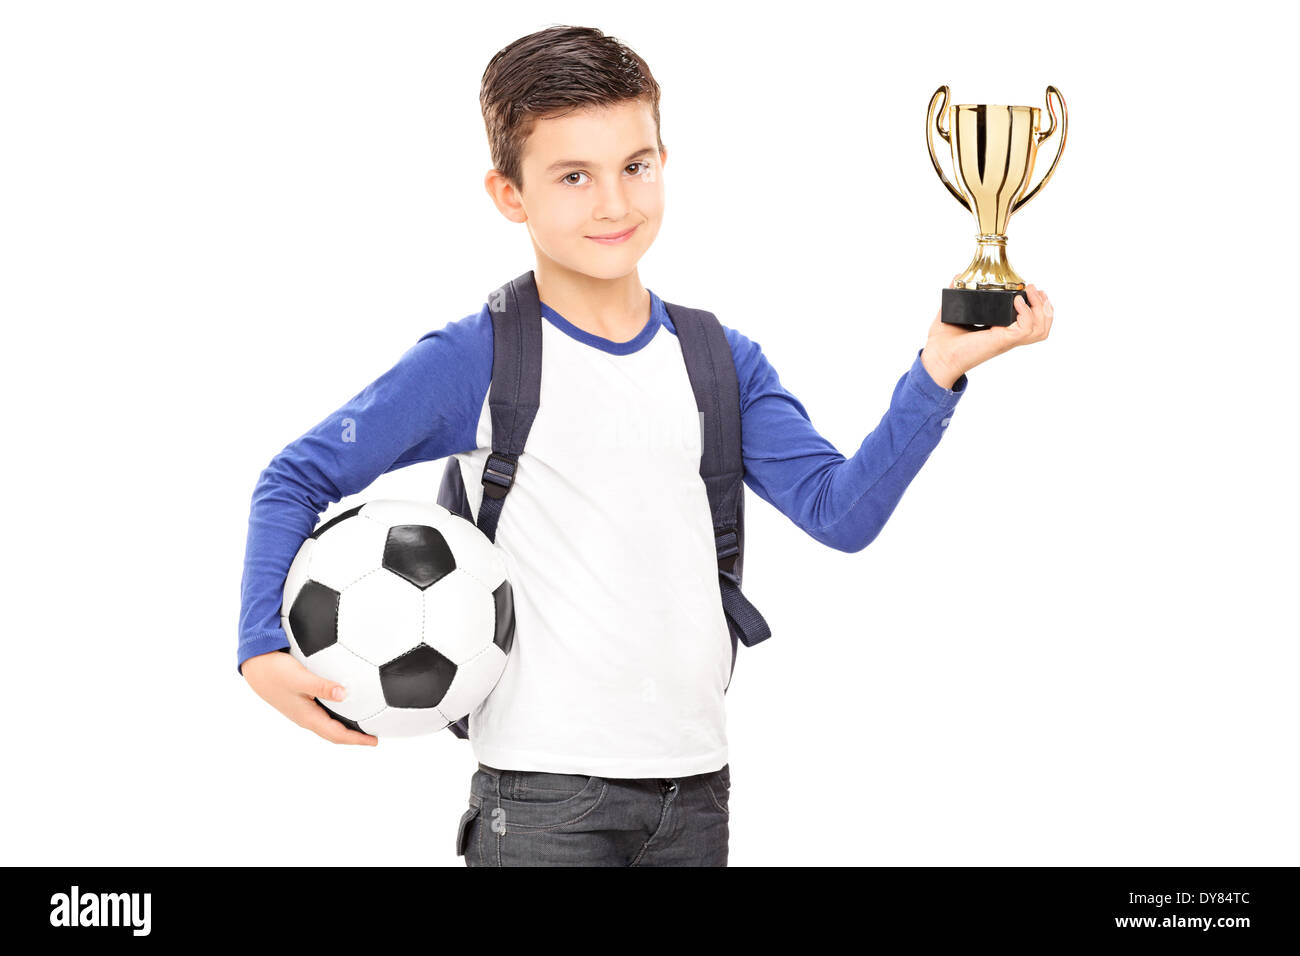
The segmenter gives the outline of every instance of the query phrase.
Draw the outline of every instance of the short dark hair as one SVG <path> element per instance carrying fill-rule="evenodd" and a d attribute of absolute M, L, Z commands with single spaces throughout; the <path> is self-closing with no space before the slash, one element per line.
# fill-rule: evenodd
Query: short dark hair
<path fill-rule="evenodd" d="M 653 112 L 658 148 L 664 150 L 659 131 L 660 88 L 645 61 L 625 44 L 595 28 L 555 25 L 515 40 L 492 57 L 481 79 L 480 101 L 493 164 L 517 189 L 522 189 L 521 158 L 525 142 L 539 118 L 551 118 L 581 107 L 609 105 L 633 99 L 645 99 Z"/>

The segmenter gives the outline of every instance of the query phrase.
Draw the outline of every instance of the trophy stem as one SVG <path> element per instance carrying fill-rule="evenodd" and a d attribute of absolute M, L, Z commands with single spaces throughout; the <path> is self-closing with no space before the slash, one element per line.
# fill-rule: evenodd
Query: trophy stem
<path fill-rule="evenodd" d="M 1005 234 L 983 234 L 977 236 L 977 250 L 966 270 L 956 278 L 955 288 L 975 290 L 1002 290 L 1023 291 L 1026 285 L 1009 263 L 1006 252 L 1007 238 Z"/>
<path fill-rule="evenodd" d="M 943 323 L 975 329 L 1012 325 L 1017 316 L 1013 300 L 1018 293 L 1023 293 L 1025 284 L 1008 262 L 1006 251 L 1006 234 L 983 234 L 977 236 L 977 251 L 969 266 L 955 281 L 953 287 L 942 290 L 941 319 Z"/>

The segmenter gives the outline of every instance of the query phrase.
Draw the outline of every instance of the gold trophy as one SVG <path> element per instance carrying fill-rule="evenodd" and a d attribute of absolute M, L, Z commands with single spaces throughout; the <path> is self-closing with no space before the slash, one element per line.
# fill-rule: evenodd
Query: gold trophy
<path fill-rule="evenodd" d="M 953 288 L 942 289 L 941 319 L 944 323 L 975 328 L 1011 325 L 1017 318 L 1013 298 L 1025 289 L 1025 283 L 1012 268 L 1006 256 L 1007 227 L 1010 216 L 1035 196 L 1050 179 L 1063 152 L 1067 130 L 1067 111 L 1059 90 L 1049 85 L 1046 89 L 1046 104 L 1052 123 L 1044 133 L 1040 131 L 1040 111 L 1037 107 L 977 104 L 948 105 L 950 88 L 942 85 L 932 96 L 927 114 L 926 141 L 936 173 L 953 196 L 976 217 L 978 228 L 976 254 L 966 270 L 957 277 Z M 1040 183 L 1027 193 L 1039 145 L 1057 130 L 1057 117 L 1051 101 L 1054 94 L 1060 106 L 1060 134 L 1055 158 Z M 950 145 L 955 179 L 964 187 L 958 190 L 945 176 L 934 150 L 932 128 Z M 943 99 L 936 113 L 936 100 Z"/>

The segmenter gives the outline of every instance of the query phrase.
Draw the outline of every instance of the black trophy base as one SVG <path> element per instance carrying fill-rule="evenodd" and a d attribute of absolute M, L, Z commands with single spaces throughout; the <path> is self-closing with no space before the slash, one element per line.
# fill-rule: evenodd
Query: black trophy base
<path fill-rule="evenodd" d="M 942 292 L 941 321 L 946 324 L 975 328 L 994 326 L 1009 326 L 1017 320 L 1018 315 L 1013 300 L 1018 295 L 1027 298 L 1025 291 L 956 289 L 946 287 Z"/>

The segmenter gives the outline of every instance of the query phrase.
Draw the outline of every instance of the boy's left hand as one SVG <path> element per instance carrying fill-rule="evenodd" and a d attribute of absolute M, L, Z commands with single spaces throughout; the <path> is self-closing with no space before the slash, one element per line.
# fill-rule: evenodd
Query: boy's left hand
<path fill-rule="evenodd" d="M 1011 326 L 993 326 L 983 329 L 972 329 L 943 323 L 938 312 L 929 330 L 927 342 L 921 356 L 923 364 L 937 384 L 949 389 L 964 373 L 985 361 L 1014 347 L 1039 342 L 1047 338 L 1053 319 L 1053 307 L 1046 294 L 1027 283 L 1025 292 L 1014 297 L 1018 318 Z M 955 275 L 948 288 L 955 287 Z M 1023 299 L 1027 294 L 1028 304 Z"/>

